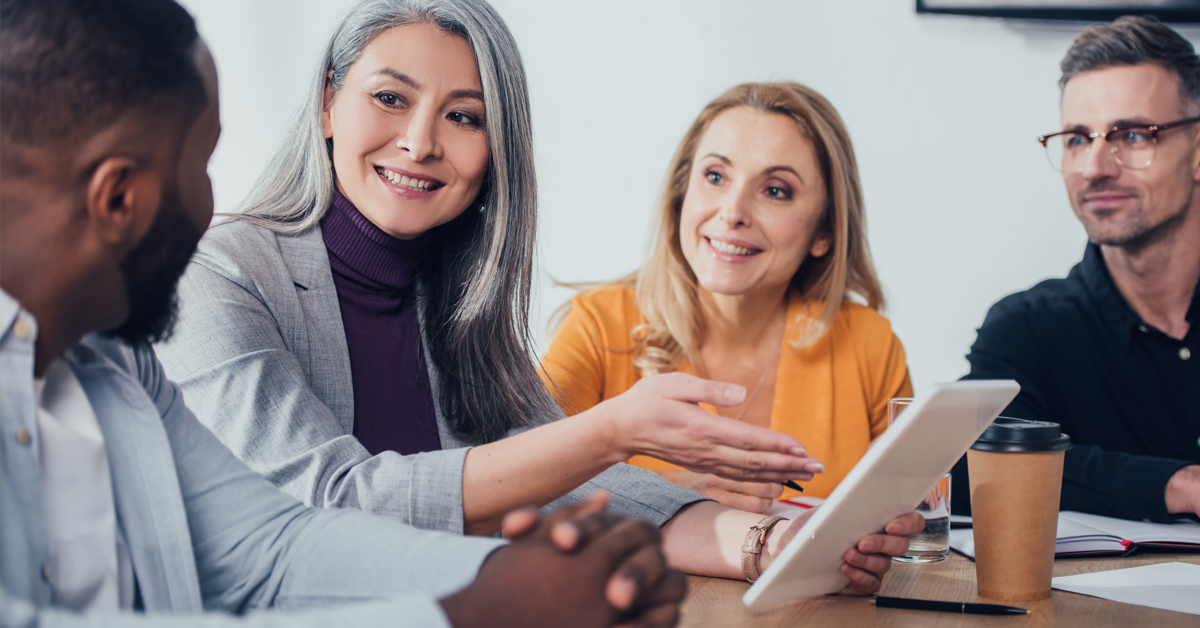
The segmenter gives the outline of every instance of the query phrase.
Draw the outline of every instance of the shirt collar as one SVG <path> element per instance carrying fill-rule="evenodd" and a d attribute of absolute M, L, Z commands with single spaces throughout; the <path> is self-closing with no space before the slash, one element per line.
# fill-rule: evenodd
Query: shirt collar
<path fill-rule="evenodd" d="M 1080 271 L 1084 283 L 1099 307 L 1101 314 L 1112 330 L 1124 343 L 1126 350 L 1132 341 L 1134 333 L 1143 322 L 1139 316 L 1131 308 L 1112 280 L 1099 245 L 1090 241 L 1086 246 L 1084 258 L 1080 265 Z"/>
<path fill-rule="evenodd" d="M 1193 327 L 1198 323 L 1200 323 L 1200 281 L 1198 281 L 1193 293 L 1193 297 L 1188 311 L 1185 316 L 1191 327 Z"/>
<path fill-rule="evenodd" d="M 1127 348 L 1132 340 L 1134 331 L 1145 324 L 1140 317 L 1129 305 L 1114 283 L 1106 265 L 1099 245 L 1089 241 L 1085 250 L 1084 258 L 1080 265 L 1080 272 L 1085 285 L 1099 306 L 1103 317 L 1118 336 L 1124 340 Z M 1194 325 L 1200 315 L 1200 281 L 1194 289 L 1192 301 L 1186 316 L 1187 320 Z"/>
<path fill-rule="evenodd" d="M 15 322 L 21 309 L 19 303 L 10 295 L 5 291 L 0 288 L 0 334 L 5 333 L 10 329 Z"/>

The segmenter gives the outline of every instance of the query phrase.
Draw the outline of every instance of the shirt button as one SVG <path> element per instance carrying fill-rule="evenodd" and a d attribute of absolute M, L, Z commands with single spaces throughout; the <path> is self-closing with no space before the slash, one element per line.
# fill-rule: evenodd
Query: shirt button
<path fill-rule="evenodd" d="M 1148 328 L 1144 325 L 1138 325 L 1138 330 L 1143 333 L 1148 333 Z"/>
<path fill-rule="evenodd" d="M 28 446 L 31 441 L 31 435 L 27 428 L 21 427 L 16 430 L 15 437 L 18 443 L 23 446 Z"/>
<path fill-rule="evenodd" d="M 29 324 L 23 318 L 18 318 L 13 327 L 13 331 L 17 338 L 24 340 L 28 338 L 31 332 Z"/>
<path fill-rule="evenodd" d="M 1189 348 L 1184 347 L 1179 350 L 1179 355 L 1180 359 L 1184 360 L 1188 360 L 1191 356 L 1191 352 Z"/>
<path fill-rule="evenodd" d="M 51 571 L 49 565 L 43 565 L 41 572 L 42 577 L 48 584 L 51 580 Z"/>

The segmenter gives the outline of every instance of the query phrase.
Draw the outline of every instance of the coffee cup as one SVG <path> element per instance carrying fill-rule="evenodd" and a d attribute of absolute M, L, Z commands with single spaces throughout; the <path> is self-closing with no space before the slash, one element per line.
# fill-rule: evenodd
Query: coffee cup
<path fill-rule="evenodd" d="M 1041 600 L 1050 596 L 1064 455 L 1071 445 L 1069 435 L 1063 434 L 1057 423 L 1000 417 L 985 431 L 968 452 L 968 458 L 977 579 L 977 592 L 980 597 L 998 600 Z"/>

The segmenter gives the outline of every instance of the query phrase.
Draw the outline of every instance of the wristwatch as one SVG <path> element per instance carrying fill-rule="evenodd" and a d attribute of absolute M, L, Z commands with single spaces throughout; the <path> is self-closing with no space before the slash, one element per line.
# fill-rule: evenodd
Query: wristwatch
<path fill-rule="evenodd" d="M 742 564 L 743 572 L 748 582 L 755 582 L 760 575 L 759 559 L 768 534 L 771 528 L 785 518 L 777 516 L 768 516 L 749 528 L 742 550 Z"/>

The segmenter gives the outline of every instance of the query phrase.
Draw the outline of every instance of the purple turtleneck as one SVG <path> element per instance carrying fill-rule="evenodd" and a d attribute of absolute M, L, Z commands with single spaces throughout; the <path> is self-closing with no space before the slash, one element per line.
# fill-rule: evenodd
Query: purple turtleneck
<path fill-rule="evenodd" d="M 388 235 L 365 218 L 348 199 L 335 190 L 329 210 L 321 221 L 322 234 L 328 253 L 348 347 L 353 387 L 354 415 L 353 434 L 373 456 L 389 450 L 407 454 L 441 449 L 432 393 L 422 349 L 419 324 L 411 285 L 416 261 L 426 237 L 405 241 Z"/>

